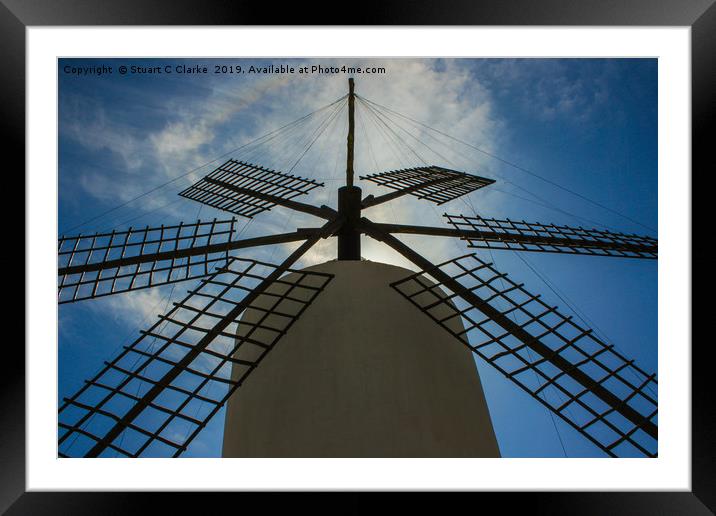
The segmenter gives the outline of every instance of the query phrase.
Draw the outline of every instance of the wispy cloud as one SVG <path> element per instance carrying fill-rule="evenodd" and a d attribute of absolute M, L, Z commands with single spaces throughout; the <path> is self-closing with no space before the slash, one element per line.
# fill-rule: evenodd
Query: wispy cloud
<path fill-rule="evenodd" d="M 178 96 L 156 97 L 152 112 L 164 114 L 156 122 L 144 126 L 134 117 L 111 116 L 103 104 L 69 102 L 63 134 L 88 149 L 117 153 L 126 170 L 108 174 L 106 169 L 92 167 L 79 178 L 79 184 L 86 194 L 102 200 L 128 200 L 155 184 L 165 181 L 301 116 L 345 94 L 346 75 L 310 77 L 280 75 L 254 78 L 239 83 L 213 80 L 197 91 L 196 97 Z M 353 66 L 384 66 L 387 74 L 356 77 L 358 95 L 490 150 L 494 150 L 501 128 L 493 113 L 491 93 L 464 62 L 449 60 L 351 60 Z M 464 147 L 458 152 L 443 137 L 375 105 L 358 102 L 356 170 L 360 174 L 431 163 L 477 173 L 489 168 L 484 156 L 474 153 L 467 155 Z M 339 180 L 345 169 L 345 109 L 307 154 L 303 155 L 293 174 Z M 389 205 L 378 206 L 365 213 L 375 220 L 443 225 L 443 221 L 434 205 L 407 197 Z M 124 318 L 134 325 L 152 310 L 167 290 L 154 289 L 121 296 L 102 305 L 116 318 Z M 169 221 L 192 217 L 192 202 L 174 203 L 179 186 L 174 186 L 143 199 L 138 213 L 154 210 L 153 220 Z M 247 236 L 287 231 L 318 223 L 314 218 L 279 209 L 260 215 Z M 265 147 L 259 164 L 287 170 L 301 155 L 303 135 L 296 133 L 293 141 L 281 140 Z M 300 265 L 311 265 L 335 258 L 335 240 L 321 240 L 302 260 Z M 406 261 L 365 237 L 364 256 L 369 259 L 407 265 Z M 244 253 L 266 260 L 279 260 L 296 246 L 291 244 Z M 440 259 L 454 252 L 453 243 L 440 239 L 428 239 L 430 256 Z M 326 188 L 310 196 L 310 202 L 335 204 L 337 181 L 328 180 Z M 361 183 L 366 193 L 381 193 L 381 189 L 370 183 Z M 208 172 L 208 166 L 189 176 L 182 186 Z M 227 216 L 210 208 L 203 208 L 203 215 Z M 327 60 L 323 65 L 343 65 L 346 60 Z M 316 130 L 317 124 L 303 130 Z M 458 209 L 466 207 L 456 201 Z"/>
<path fill-rule="evenodd" d="M 223 82 L 200 89 L 202 96 L 195 98 L 167 99 L 157 111 L 165 114 L 165 123 L 158 127 L 146 127 L 115 118 L 101 104 L 83 104 L 75 109 L 68 109 L 62 132 L 85 147 L 119 153 L 129 172 L 144 166 L 156 167 L 145 181 L 163 175 L 173 178 L 180 172 L 214 157 L 218 153 L 240 145 L 345 93 L 345 75 L 336 75 L 323 78 L 284 76 L 257 79 L 237 83 L 232 87 Z M 359 61 L 350 64 L 363 65 L 384 65 L 389 73 L 384 76 L 361 76 L 358 80 L 358 89 L 361 94 L 429 123 L 451 129 L 489 147 L 491 143 L 490 130 L 494 123 L 489 117 L 489 94 L 466 70 L 451 62 L 447 63 L 448 70 L 438 70 L 434 61 L 399 60 L 381 61 Z"/>
<path fill-rule="evenodd" d="M 479 72 L 484 78 L 487 85 L 500 97 L 509 98 L 511 102 L 518 101 L 518 105 L 523 112 L 545 121 L 553 121 L 559 119 L 568 124 L 578 126 L 594 115 L 595 111 L 610 98 L 608 79 L 612 69 L 608 66 L 597 66 L 589 60 L 531 59 L 482 60 L 478 66 Z"/>
<path fill-rule="evenodd" d="M 93 300 L 87 305 L 104 316 L 131 326 L 144 329 L 155 323 L 159 315 L 165 312 L 170 303 L 168 298 L 173 286 L 165 286 L 123 293 Z M 186 295 L 186 287 L 177 286 L 174 290 L 174 299 L 182 294 Z"/>

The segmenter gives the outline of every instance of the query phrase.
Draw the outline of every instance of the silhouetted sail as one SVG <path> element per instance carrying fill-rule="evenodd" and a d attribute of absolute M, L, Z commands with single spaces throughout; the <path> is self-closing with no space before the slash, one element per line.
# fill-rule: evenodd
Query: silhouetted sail
<path fill-rule="evenodd" d="M 657 455 L 657 388 L 656 375 L 646 373 L 614 348 L 558 310 L 510 279 L 473 254 L 449 261 L 392 284 L 395 289 L 483 359 L 611 456 L 642 456 L 653 457 Z M 452 328 L 464 326 L 446 324 L 457 316 L 462 319 L 465 329 L 456 333 Z M 442 274 L 457 282 L 439 280 Z"/>

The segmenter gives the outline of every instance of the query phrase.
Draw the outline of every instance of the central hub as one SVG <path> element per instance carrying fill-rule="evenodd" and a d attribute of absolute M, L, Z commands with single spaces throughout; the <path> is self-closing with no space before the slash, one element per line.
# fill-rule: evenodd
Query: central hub
<path fill-rule="evenodd" d="M 361 216 L 361 206 L 362 192 L 360 188 L 355 186 L 345 186 L 338 189 L 338 211 L 339 215 L 343 216 L 345 221 L 338 234 L 338 260 L 361 260 L 361 250 L 359 224 Z"/>

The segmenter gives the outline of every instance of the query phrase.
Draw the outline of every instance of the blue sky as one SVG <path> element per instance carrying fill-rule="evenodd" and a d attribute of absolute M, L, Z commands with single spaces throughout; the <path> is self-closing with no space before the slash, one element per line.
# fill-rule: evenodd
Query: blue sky
<path fill-rule="evenodd" d="M 657 61 L 652 59 L 337 60 L 319 63 L 384 66 L 385 75 L 355 75 L 357 93 L 541 176 L 548 182 L 465 145 L 417 127 L 400 118 L 383 119 L 408 142 L 401 145 L 361 103 L 358 107 L 356 137 L 356 175 L 416 165 L 419 160 L 496 179 L 496 184 L 438 208 L 411 197 L 365 212 L 372 220 L 443 226 L 442 212 L 480 215 L 598 227 L 657 236 Z M 182 75 L 178 74 L 78 76 L 62 72 L 66 66 L 191 64 L 260 65 L 267 61 L 229 60 L 59 60 L 59 235 L 227 216 L 175 195 L 214 168 L 218 156 L 243 158 L 240 146 L 345 95 L 348 75 Z M 604 336 L 647 371 L 657 370 L 657 262 L 533 253 L 522 256 Z M 131 342 L 171 301 L 183 296 L 190 283 L 60 306 L 59 317 L 59 396 L 72 394 L 120 347 Z M 503 456 L 603 456 L 595 447 L 486 365 L 477 362 Z M 344 174 L 346 117 L 344 108 L 302 157 L 301 153 L 318 123 L 247 156 L 271 168 L 325 181 L 326 187 L 307 196 L 306 201 L 335 205 L 335 190 Z M 509 251 L 477 252 L 545 299 L 570 311 L 518 256 Z M 257 217 L 241 234 L 246 237 L 317 224 L 310 216 L 293 215 L 280 208 Z M 470 252 L 462 243 L 434 237 L 400 237 L 436 263 Z M 187 456 L 217 456 L 220 452 L 222 417 L 221 412 L 189 449 Z M 364 238 L 365 258 L 409 266 L 385 247 Z M 301 266 L 334 258 L 334 242 L 325 242 L 306 256 Z M 248 252 L 242 255 L 277 262 L 292 249 L 290 245 Z M 557 183 L 603 206 L 594 205 L 549 183 Z M 316 64 L 320 61 L 270 60 L 275 64 Z M 370 183 L 360 182 L 366 193 L 381 191 Z M 139 199 L 132 199 L 176 178 Z"/>

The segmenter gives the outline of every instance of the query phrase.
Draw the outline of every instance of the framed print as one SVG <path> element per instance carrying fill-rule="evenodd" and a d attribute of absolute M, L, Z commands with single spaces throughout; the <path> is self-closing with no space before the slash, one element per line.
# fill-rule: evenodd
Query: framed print
<path fill-rule="evenodd" d="M 147 7 L 142 18 L 127 5 L 100 12 L 10 4 L 3 14 L 7 77 L 7 140 L 19 143 L 25 104 L 27 212 L 25 376 L 7 380 L 4 472 L 9 514 L 40 513 L 45 506 L 80 514 L 106 507 L 128 512 L 149 497 L 131 491 L 468 491 L 496 498 L 494 491 L 519 491 L 522 507 L 550 507 L 550 512 L 651 514 L 656 508 L 703 515 L 713 510 L 713 439 L 702 352 L 691 336 L 691 167 L 702 159 L 712 94 L 713 6 L 696 2 L 655 11 L 635 1 L 619 13 L 588 2 L 578 11 L 554 1 L 537 12 L 532 4 L 513 17 L 492 5 L 397 16 L 388 3 L 381 6 L 380 26 L 264 26 L 221 10 L 197 12 L 189 3 Z"/>

